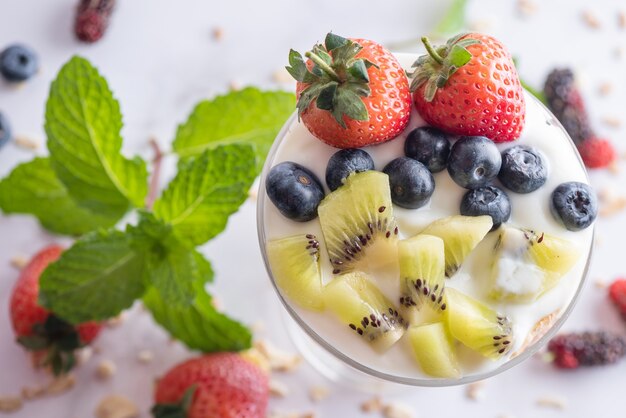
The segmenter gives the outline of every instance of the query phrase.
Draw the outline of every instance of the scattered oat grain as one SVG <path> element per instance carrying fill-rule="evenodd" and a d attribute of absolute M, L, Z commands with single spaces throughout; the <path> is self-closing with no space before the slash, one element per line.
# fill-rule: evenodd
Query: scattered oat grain
<path fill-rule="evenodd" d="M 525 17 L 529 17 L 537 12 L 537 5 L 534 1 L 528 0 L 518 0 L 517 3 L 517 10 L 519 14 Z"/>
<path fill-rule="evenodd" d="M 616 175 L 620 174 L 621 170 L 619 163 L 616 161 L 612 161 L 607 168 L 610 174 L 611 173 L 612 175 Z"/>
<path fill-rule="evenodd" d="M 232 91 L 236 91 L 241 90 L 242 86 L 242 84 L 240 81 L 236 80 L 231 80 L 229 83 L 229 89 Z"/>
<path fill-rule="evenodd" d="M 252 332 L 255 334 L 261 333 L 265 331 L 266 327 L 265 322 L 261 320 L 259 320 L 252 323 L 251 328 Z"/>
<path fill-rule="evenodd" d="M 382 411 L 383 405 L 380 398 L 378 397 L 374 397 L 362 403 L 360 406 L 361 411 L 367 413 L 378 412 Z"/>
<path fill-rule="evenodd" d="M 622 122 L 619 118 L 611 116 L 606 116 L 602 118 L 602 122 L 606 125 L 613 128 L 617 128 L 621 127 Z"/>
<path fill-rule="evenodd" d="M 118 395 L 108 395 L 101 400 L 94 413 L 97 418 L 134 418 L 139 417 L 139 410 L 135 403 L 125 397 Z"/>
<path fill-rule="evenodd" d="M 324 386 L 317 385 L 309 388 L 309 397 L 312 402 L 319 402 L 325 399 L 330 395 L 330 391 L 328 387 Z"/>
<path fill-rule="evenodd" d="M 545 396 L 540 398 L 536 402 L 537 406 L 556 409 L 560 410 L 564 410 L 566 407 L 566 403 L 565 399 L 559 397 L 549 396 Z"/>
<path fill-rule="evenodd" d="M 415 417 L 414 412 L 411 408 L 404 404 L 396 402 L 392 402 L 383 406 L 382 413 L 385 418 L 411 418 Z"/>
<path fill-rule="evenodd" d="M 0 412 L 4 412 L 8 413 L 17 411 L 22 408 L 23 404 L 22 399 L 18 396 L 0 396 Z"/>
<path fill-rule="evenodd" d="M 281 84 L 290 84 L 295 82 L 295 81 L 289 72 L 284 67 L 280 67 L 282 68 L 278 69 L 272 73 L 272 77 L 274 82 Z"/>
<path fill-rule="evenodd" d="M 140 363 L 144 364 L 148 364 L 152 362 L 154 358 L 153 352 L 149 350 L 140 350 L 137 355 L 137 359 Z"/>
<path fill-rule="evenodd" d="M 601 289 L 605 289 L 608 285 L 606 281 L 604 279 L 600 278 L 596 278 L 594 281 L 594 285 L 598 288 Z"/>
<path fill-rule="evenodd" d="M 300 414 L 295 412 L 272 411 L 271 411 L 268 416 L 268 418 L 301 418 Z"/>
<path fill-rule="evenodd" d="M 583 11 L 582 16 L 581 14 L 584 23 L 589 27 L 593 29 L 599 29 L 601 26 L 601 24 L 597 17 L 590 11 L 586 10 L 587 11 Z"/>
<path fill-rule="evenodd" d="M 617 16 L 618 22 L 618 24 L 619 28 L 624 29 L 626 28 L 626 11 L 623 10 L 618 12 L 618 18 Z"/>
<path fill-rule="evenodd" d="M 221 311 L 223 309 L 223 305 L 221 299 L 217 298 L 218 297 L 214 297 L 211 299 L 211 303 L 213 306 L 217 311 Z"/>
<path fill-rule="evenodd" d="M 258 188 L 254 186 L 249 190 L 248 195 L 248 196 L 252 201 L 256 201 L 258 197 Z"/>
<path fill-rule="evenodd" d="M 29 150 L 36 150 L 40 147 L 40 142 L 30 137 L 22 136 L 15 136 L 14 141 L 15 145 L 16 145 L 21 148 Z"/>
<path fill-rule="evenodd" d="M 15 255 L 17 256 L 13 256 L 10 260 L 11 265 L 16 268 L 20 270 L 24 268 L 28 264 L 29 260 L 25 256 L 19 255 Z"/>
<path fill-rule="evenodd" d="M 96 377 L 102 380 L 107 380 L 111 378 L 116 374 L 117 368 L 116 364 L 110 360 L 105 359 L 100 362 L 96 368 Z"/>
<path fill-rule="evenodd" d="M 282 382 L 275 379 L 270 379 L 269 384 L 269 392 L 271 396 L 282 398 L 286 397 L 289 393 L 289 389 L 286 384 Z"/>
<path fill-rule="evenodd" d="M 618 59 L 618 60 L 622 58 L 624 54 L 624 48 L 620 46 L 619 46 L 614 49 L 613 54 L 614 58 Z"/>
<path fill-rule="evenodd" d="M 468 27 L 471 31 L 484 32 L 488 32 L 493 26 L 492 22 L 490 20 L 484 19 L 480 19 L 476 20 L 473 20 L 469 22 L 468 23 Z"/>
<path fill-rule="evenodd" d="M 224 29 L 221 27 L 217 26 L 213 28 L 212 33 L 213 39 L 217 41 L 221 41 L 224 37 Z"/>
<path fill-rule="evenodd" d="M 105 325 L 110 328 L 116 328 L 123 324 L 124 320 L 125 322 L 126 317 L 124 313 L 121 313 L 121 314 L 106 321 Z"/>
<path fill-rule="evenodd" d="M 267 359 L 272 371 L 285 372 L 289 372 L 294 370 L 298 367 L 302 360 L 302 359 L 299 355 L 288 353 L 277 348 L 265 340 L 258 340 L 254 343 L 254 347 L 262 353 Z"/>
<path fill-rule="evenodd" d="M 265 373 L 269 374 L 271 371 L 269 361 L 266 356 L 262 353 L 256 348 L 252 347 L 239 353 L 245 359 L 251 362 L 261 368 Z"/>
<path fill-rule="evenodd" d="M 77 350 L 75 355 L 76 357 L 77 364 L 80 365 L 86 364 L 91 358 L 93 355 L 93 350 L 91 346 L 86 346 L 82 348 L 78 350 Z"/>
<path fill-rule="evenodd" d="M 485 396 L 485 392 L 484 389 L 485 385 L 484 381 L 479 381 L 471 383 L 466 386 L 466 397 L 471 400 L 478 401 L 483 400 Z"/>
<path fill-rule="evenodd" d="M 599 212 L 599 216 L 604 217 L 608 217 L 616 214 L 620 212 L 626 208 L 626 197 L 617 194 L 614 189 L 610 188 L 603 188 L 598 194 L 601 203 Z"/>
<path fill-rule="evenodd" d="M 613 90 L 613 84 L 609 82 L 603 82 L 598 88 L 598 93 L 602 96 L 606 96 L 610 94 Z"/>
<path fill-rule="evenodd" d="M 54 378 L 46 388 L 45 393 L 47 395 L 59 395 L 68 391 L 74 387 L 76 380 L 73 374 L 68 374 Z"/>
<path fill-rule="evenodd" d="M 38 385 L 40 386 L 31 386 L 33 387 L 26 386 L 21 389 L 21 395 L 22 399 L 27 400 L 33 400 L 41 397 L 45 395 L 46 391 L 46 387 L 44 386 Z"/>

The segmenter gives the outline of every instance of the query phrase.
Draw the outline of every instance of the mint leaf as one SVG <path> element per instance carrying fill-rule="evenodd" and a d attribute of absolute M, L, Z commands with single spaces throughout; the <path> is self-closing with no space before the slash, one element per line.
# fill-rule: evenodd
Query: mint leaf
<path fill-rule="evenodd" d="M 207 150 L 201 155 L 188 163 L 181 165 L 178 173 L 154 205 L 154 215 L 159 219 L 171 225 L 176 236 L 184 243 L 194 246 L 203 244 L 221 232 L 225 227 L 229 216 L 238 210 L 239 206 L 245 201 L 256 174 L 256 163 L 254 149 L 248 144 L 230 144 Z"/>
<path fill-rule="evenodd" d="M 143 280 L 144 266 L 144 255 L 132 246 L 131 235 L 115 230 L 104 230 L 90 233 L 77 241 L 74 245 L 63 253 L 60 259 L 45 270 L 40 280 L 40 302 L 60 317 L 72 323 L 79 323 L 92 320 L 103 320 L 114 316 L 132 305 L 135 300 L 143 294 L 145 288 Z"/>
<path fill-rule="evenodd" d="M 210 263 L 197 251 L 184 245 L 175 237 L 171 226 L 158 220 L 151 214 L 143 211 L 138 226 L 128 226 L 127 231 L 132 235 L 134 246 L 145 252 L 146 265 L 145 272 L 146 281 L 157 289 L 166 303 L 186 306 L 194 301 L 195 295 L 194 282 L 202 285 L 213 278 L 213 273 Z"/>
<path fill-rule="evenodd" d="M 273 142 L 282 126 L 295 109 L 295 94 L 277 91 L 263 91 L 250 87 L 208 100 L 200 102 L 194 109 L 186 122 L 179 126 L 173 146 L 175 150 L 181 158 L 199 155 L 206 150 L 225 144 L 245 142 L 254 146 L 257 153 L 259 171 Z"/>
<path fill-rule="evenodd" d="M 50 151 L 52 166 L 69 193 L 79 205 L 108 218 L 119 218 L 125 214 L 131 204 L 137 207 L 142 206 L 147 192 L 147 172 L 145 162 L 138 158 L 130 160 L 121 155 L 122 138 L 120 134 L 122 119 L 118 102 L 114 97 L 106 81 L 88 61 L 79 57 L 73 57 L 61 70 L 52 84 L 46 106 L 45 127 L 48 139 L 47 144 Z"/>
<path fill-rule="evenodd" d="M 453 0 L 449 8 L 436 26 L 433 32 L 433 36 L 443 38 L 456 33 L 464 29 L 466 16 L 467 0 Z"/>
<path fill-rule="evenodd" d="M 197 285 L 197 295 L 192 305 L 185 307 L 178 307 L 167 303 L 158 290 L 151 287 L 144 296 L 143 300 L 145 305 L 151 312 L 156 322 L 162 326 L 175 338 L 182 342 L 191 349 L 195 349 L 204 352 L 238 351 L 251 347 L 251 333 L 247 328 L 238 322 L 219 312 L 213 307 L 210 296 L 201 286 Z"/>
<path fill-rule="evenodd" d="M 112 226 L 117 222 L 117 218 L 113 218 L 94 213 L 77 205 L 69 195 L 65 187 L 57 178 L 48 158 L 35 158 L 34 160 L 19 165 L 13 169 L 9 176 L 0 181 L 0 209 L 8 214 L 12 213 L 31 214 L 37 217 L 44 228 L 56 233 L 70 235 L 80 235 L 98 228 Z"/>

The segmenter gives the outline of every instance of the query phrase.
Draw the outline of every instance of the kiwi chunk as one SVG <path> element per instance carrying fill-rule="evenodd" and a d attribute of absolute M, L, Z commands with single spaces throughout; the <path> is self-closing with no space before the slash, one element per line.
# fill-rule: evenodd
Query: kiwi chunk
<path fill-rule="evenodd" d="M 486 357 L 497 359 L 510 351 L 513 339 L 510 320 L 476 299 L 466 295 L 455 289 L 448 287 L 446 291 L 447 306 L 445 318 L 452 336 L 468 347 L 480 353 Z"/>
<path fill-rule="evenodd" d="M 444 322 L 437 322 L 429 324 L 408 328 L 407 334 L 415 359 L 420 365 L 423 372 L 433 377 L 446 378 L 459 378 L 461 374 L 459 368 L 454 341 Z"/>
<path fill-rule="evenodd" d="M 385 351 L 401 338 L 406 328 L 406 322 L 398 312 L 396 308 L 368 278 L 363 272 L 353 272 L 337 277 L 325 286 L 324 293 L 325 305 L 344 323 L 354 332 L 360 336 L 373 347 L 376 351 L 381 352 Z"/>
<path fill-rule="evenodd" d="M 444 243 L 442 239 L 435 236 L 422 234 L 398 242 L 401 296 L 399 301 L 404 314 L 411 324 L 428 321 L 433 313 L 438 316 L 446 307 L 444 299 L 445 269 Z"/>
<path fill-rule="evenodd" d="M 491 216 L 468 216 L 456 215 L 437 220 L 426 227 L 421 233 L 439 237 L 444 241 L 445 253 L 445 272 L 446 276 L 451 277 L 460 267 L 462 263 L 467 256 L 482 240 L 491 229 L 493 224 Z"/>
<path fill-rule="evenodd" d="M 328 253 L 334 274 L 346 273 L 355 270 L 367 271 L 376 266 L 397 260 L 397 240 L 398 230 L 393 212 L 388 176 L 382 172 L 369 171 L 350 175 L 342 186 L 325 197 L 317 209 Z"/>
<path fill-rule="evenodd" d="M 578 247 L 569 241 L 543 233 L 539 234 L 531 230 L 506 227 L 501 230 L 495 246 L 495 256 L 491 271 L 492 285 L 490 296 L 498 300 L 505 300 L 515 302 L 527 302 L 535 300 L 547 291 L 553 288 L 559 281 L 576 263 L 580 254 Z"/>
<path fill-rule="evenodd" d="M 301 234 L 267 242 L 267 250 L 270 266 L 277 285 L 288 298 L 303 308 L 321 311 L 324 307 L 322 293 L 322 284 L 319 257 L 319 243 L 313 234 Z"/>

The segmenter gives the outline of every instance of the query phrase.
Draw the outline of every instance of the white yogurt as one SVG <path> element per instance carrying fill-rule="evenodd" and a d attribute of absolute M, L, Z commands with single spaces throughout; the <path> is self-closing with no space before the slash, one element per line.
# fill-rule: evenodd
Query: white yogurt
<path fill-rule="evenodd" d="M 585 172 L 569 140 L 552 117 L 536 100 L 526 93 L 526 123 L 520 138 L 512 143 L 497 144 L 500 151 L 517 144 L 530 145 L 543 153 L 549 163 L 549 176 L 544 186 L 529 194 L 517 194 L 507 190 L 512 209 L 509 225 L 540 231 L 572 241 L 579 247 L 581 256 L 575 266 L 550 290 L 533 303 L 496 303 L 488 297 L 493 250 L 497 234 L 489 234 L 467 258 L 458 272 L 446 282 L 446 286 L 454 287 L 486 303 L 510 318 L 513 326 L 514 344 L 510 353 L 517 351 L 537 322 L 543 317 L 556 311 L 561 312 L 569 305 L 583 276 L 593 237 L 592 228 L 571 233 L 553 219 L 549 207 L 550 194 L 559 184 L 569 181 L 588 183 Z M 384 354 L 378 354 L 329 312 L 310 312 L 292 304 L 292 308 L 318 335 L 347 356 L 367 367 L 383 373 L 410 378 L 426 378 L 413 358 L 407 343 L 402 339 Z M 435 191 L 429 203 L 420 209 L 403 209 L 394 205 L 394 212 L 398 222 L 401 239 L 415 235 L 432 221 L 446 216 L 459 214 L 460 201 L 466 190 L 456 185 L 445 170 L 435 175 Z M 271 167 L 283 161 L 293 161 L 310 169 L 324 183 L 326 165 L 329 159 L 337 150 L 325 144 L 309 133 L 305 126 L 294 118 L 290 120 L 285 136 L 277 149 Z M 282 216 L 269 199 L 265 199 L 263 222 L 267 239 L 271 240 L 297 234 L 315 233 L 320 241 L 323 281 L 332 280 L 332 269 L 326 256 L 321 228 L 318 219 L 305 223 L 294 222 Z M 406 136 L 411 130 L 426 124 L 414 109 L 409 126 L 400 136 L 384 144 L 364 148 L 373 158 L 376 170 L 381 170 L 390 160 L 404 155 L 403 149 Z M 486 359 L 459 344 L 458 349 L 463 375 L 486 372 L 509 360 L 511 354 L 496 361 Z M 369 276 L 392 301 L 400 300 L 399 273 L 395 267 L 390 268 Z M 396 54 L 403 67 L 408 69 L 417 57 L 411 54 Z"/>

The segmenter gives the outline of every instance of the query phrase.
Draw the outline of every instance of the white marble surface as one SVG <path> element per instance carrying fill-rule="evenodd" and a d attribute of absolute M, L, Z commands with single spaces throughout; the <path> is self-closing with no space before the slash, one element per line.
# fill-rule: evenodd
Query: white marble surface
<path fill-rule="evenodd" d="M 392 5 L 392 14 L 365 5 L 374 3 L 355 0 L 250 1 L 154 0 L 120 1 L 107 37 L 98 44 L 87 46 L 74 41 L 71 30 L 75 0 L 0 0 L 0 47 L 17 40 L 31 45 L 41 54 L 42 73 L 18 90 L 0 83 L 0 107 L 12 121 L 15 133 L 44 141 L 43 111 L 49 83 L 62 63 L 76 52 L 91 59 L 105 74 L 121 102 L 125 124 L 126 151 L 150 157 L 147 139 L 154 134 L 166 150 L 176 128 L 196 101 L 226 90 L 230 82 L 276 87 L 271 74 L 285 64 L 288 47 L 304 50 L 330 29 L 343 35 L 368 37 L 385 43 L 413 38 L 428 32 L 448 2 L 398 0 L 376 3 Z M 581 84 L 599 132 L 613 137 L 623 153 L 623 131 L 601 123 L 604 117 L 623 117 L 625 61 L 616 57 L 616 49 L 626 48 L 626 31 L 618 29 L 618 1 L 599 0 L 590 5 L 584 0 L 537 1 L 539 10 L 534 15 L 521 19 L 513 1 L 473 0 L 468 15 L 473 24 L 500 37 L 521 60 L 521 71 L 529 81 L 539 83 L 553 65 L 572 65 L 580 74 Z M 518 417 L 624 417 L 626 362 L 616 366 L 565 373 L 554 370 L 536 357 L 484 384 L 482 400 L 468 400 L 463 387 L 411 390 L 401 396 L 387 397 L 413 406 L 417 416 Z M 13 417 L 19 418 L 90 418 L 100 397 L 112 393 L 124 394 L 138 403 L 147 418 L 154 378 L 176 362 L 193 354 L 168 340 L 147 315 L 136 308 L 119 328 L 108 329 L 96 343 L 101 352 L 78 371 L 79 386 L 59 397 L 30 402 Z M 217 273 L 214 289 L 227 311 L 247 322 L 264 321 L 266 330 L 259 335 L 287 348 L 291 346 L 280 319 L 282 312 L 269 286 L 257 246 L 255 227 L 255 202 L 249 201 L 230 221 L 227 231 L 204 248 Z M 13 255 L 30 255 L 56 238 L 47 236 L 30 217 L 0 215 L 0 395 L 19 391 L 21 387 L 35 384 L 45 377 L 32 371 L 21 349 L 14 342 L 7 315 L 8 295 L 18 272 L 8 262 Z M 623 274 L 623 237 L 626 219 L 622 213 L 598 222 L 598 249 L 585 293 L 564 328 L 571 330 L 603 328 L 624 332 L 624 325 L 606 300 L 605 292 L 593 283 Z M 369 397 L 349 389 L 332 386 L 331 398 L 314 405 L 307 398 L 310 385 L 329 383 L 306 364 L 297 373 L 277 377 L 291 387 L 288 398 L 270 401 L 272 411 L 315 411 L 319 417 L 360 417 L 358 404 Z M 33 153 L 10 145 L 0 151 L 0 175 L 4 176 L 16 163 L 30 159 Z M 592 173 L 592 181 L 598 188 L 613 187 L 619 193 L 626 193 L 624 174 Z M 112 359 L 119 371 L 106 383 L 94 379 L 94 370 L 101 359 Z M 558 397 L 567 403 L 564 411 L 537 406 L 537 398 Z M 583 24 L 582 10 L 591 10 L 601 23 L 601 29 L 592 29 Z M 151 349 L 156 359 L 150 366 L 139 364 L 136 358 L 141 349 Z M 614 91 L 604 98 L 597 93 L 600 84 L 611 81 Z M 214 27 L 223 27 L 224 39 L 217 43 L 211 35 Z M 175 161 L 169 157 L 164 183 Z"/>

